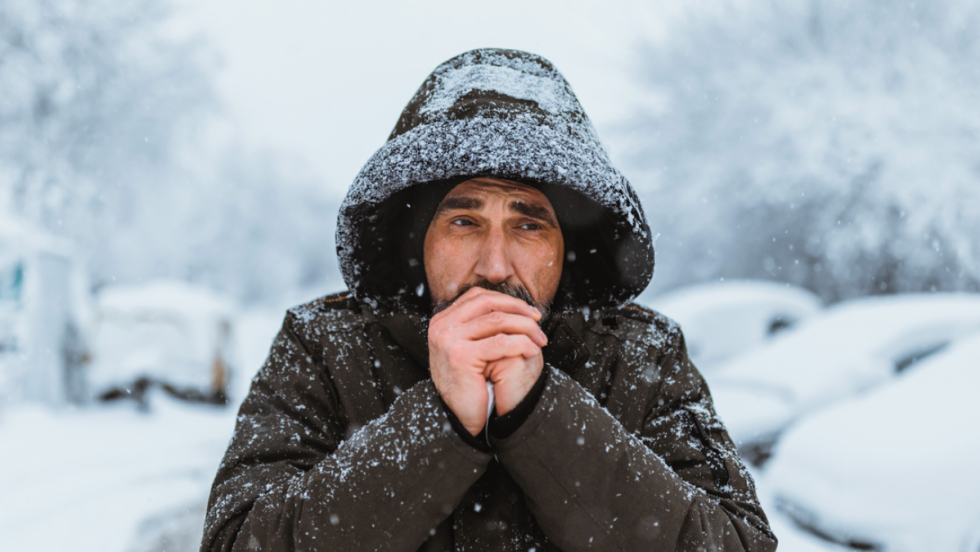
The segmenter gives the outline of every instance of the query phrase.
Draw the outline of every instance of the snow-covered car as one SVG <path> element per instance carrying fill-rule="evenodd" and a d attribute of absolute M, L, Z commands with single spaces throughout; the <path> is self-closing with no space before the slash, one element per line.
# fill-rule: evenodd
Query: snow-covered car
<path fill-rule="evenodd" d="M 787 430 L 775 449 L 766 476 L 778 508 L 802 526 L 830 540 L 860 548 L 893 551 L 978 552 L 980 546 L 980 432 L 980 332 L 956 342 L 883 386 L 815 413 Z"/>
<path fill-rule="evenodd" d="M 725 360 L 759 345 L 822 309 L 822 302 L 816 295 L 802 288 L 776 282 L 744 280 L 706 283 L 683 287 L 651 299 L 653 308 L 677 321 L 683 329 L 690 357 L 702 372 L 708 372 Z"/>
<path fill-rule="evenodd" d="M 223 404 L 227 399 L 227 388 L 231 373 L 233 324 L 235 309 L 231 302 L 206 289 L 175 281 L 158 281 L 144 284 L 111 286 L 102 290 L 98 296 L 92 344 L 92 359 L 87 376 L 90 391 L 100 399 L 133 398 L 143 405 L 147 389 L 157 386 L 176 397 L 197 401 Z"/>
<path fill-rule="evenodd" d="M 0 404 L 22 400 L 54 404 L 81 399 L 82 390 L 79 384 L 84 354 L 83 330 L 85 325 L 84 282 L 69 243 L 8 214 L 1 214 L 0 219 Z"/>
<path fill-rule="evenodd" d="M 781 431 L 802 414 L 886 382 L 913 364 L 961 337 L 980 329 L 980 294 L 952 293 L 934 293 L 863 298 L 840 303 L 806 320 L 798 327 L 775 338 L 768 344 L 739 356 L 706 375 L 718 412 L 743 455 L 754 464 L 761 465 L 767 459 L 769 450 Z"/>

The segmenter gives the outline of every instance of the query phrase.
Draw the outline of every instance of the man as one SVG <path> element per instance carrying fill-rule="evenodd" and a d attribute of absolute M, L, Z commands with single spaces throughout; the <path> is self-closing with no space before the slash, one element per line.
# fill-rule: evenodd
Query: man
<path fill-rule="evenodd" d="M 628 182 L 613 168 L 566 80 L 544 59 L 524 52 L 487 49 L 465 53 L 438 66 L 410 101 L 385 145 L 369 160 L 348 193 L 338 220 L 338 253 L 349 292 L 323 298 L 289 311 L 265 364 L 254 380 L 211 494 L 202 550 L 564 550 L 775 550 L 775 542 L 749 477 L 713 409 L 705 383 L 688 359 L 680 330 L 667 318 L 627 302 L 647 286 L 653 271 L 652 239 L 640 205 Z"/>

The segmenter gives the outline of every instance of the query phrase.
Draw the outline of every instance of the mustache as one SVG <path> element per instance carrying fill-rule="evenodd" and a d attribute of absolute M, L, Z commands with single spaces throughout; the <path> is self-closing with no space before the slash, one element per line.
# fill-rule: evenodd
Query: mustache
<path fill-rule="evenodd" d="M 474 287 L 478 287 L 497 292 L 519 299 L 536 308 L 542 313 L 542 322 L 547 318 L 550 313 L 550 305 L 540 303 L 534 300 L 530 293 L 524 286 L 519 284 L 513 285 L 506 282 L 493 283 L 485 279 L 477 282 L 461 285 L 455 297 L 451 300 L 438 302 L 434 305 L 433 314 L 436 314 L 449 307 L 464 294 Z"/>

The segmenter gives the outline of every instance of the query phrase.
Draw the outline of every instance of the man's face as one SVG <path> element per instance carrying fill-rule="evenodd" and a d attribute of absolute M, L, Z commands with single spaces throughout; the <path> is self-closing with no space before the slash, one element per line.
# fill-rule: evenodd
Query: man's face
<path fill-rule="evenodd" d="M 424 260 L 427 279 L 434 305 L 444 304 L 453 300 L 468 288 L 482 283 L 503 284 L 511 288 L 525 288 L 537 306 L 548 306 L 555 296 L 561 275 L 564 250 L 563 238 L 553 207 L 546 196 L 533 187 L 515 182 L 490 178 L 476 178 L 457 185 L 441 202 L 429 226 L 424 243 Z"/>

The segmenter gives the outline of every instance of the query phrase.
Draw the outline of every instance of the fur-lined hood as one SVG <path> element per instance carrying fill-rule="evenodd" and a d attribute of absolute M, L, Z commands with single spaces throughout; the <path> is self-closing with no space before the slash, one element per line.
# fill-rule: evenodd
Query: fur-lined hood
<path fill-rule="evenodd" d="M 455 184 L 479 175 L 525 182 L 542 190 L 553 203 L 567 244 L 561 294 L 574 304 L 594 308 L 623 305 L 644 290 L 653 275 L 654 255 L 651 234 L 638 198 L 626 178 L 613 167 L 591 123 L 564 77 L 545 58 L 516 50 L 482 49 L 467 52 L 442 63 L 429 75 L 404 110 L 386 143 L 371 157 L 355 179 L 341 207 L 337 230 L 337 248 L 344 280 L 358 299 L 383 309 L 427 311 L 429 299 L 420 247 L 435 206 Z"/>

